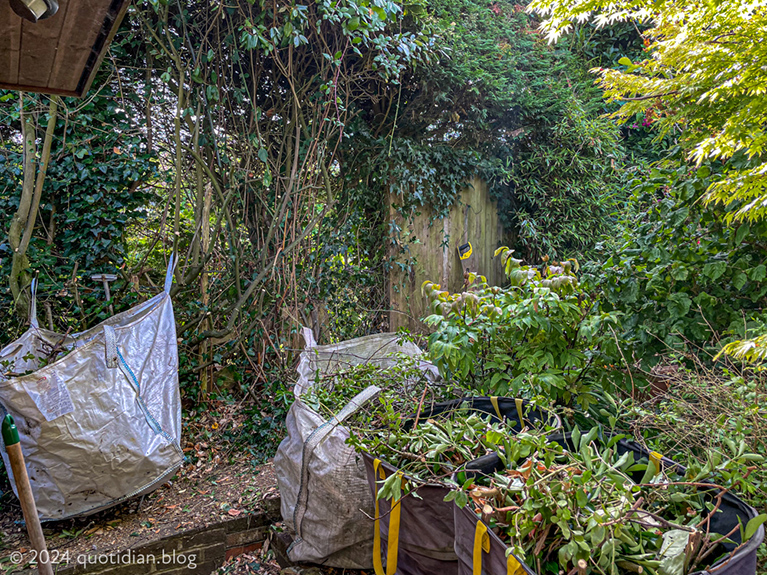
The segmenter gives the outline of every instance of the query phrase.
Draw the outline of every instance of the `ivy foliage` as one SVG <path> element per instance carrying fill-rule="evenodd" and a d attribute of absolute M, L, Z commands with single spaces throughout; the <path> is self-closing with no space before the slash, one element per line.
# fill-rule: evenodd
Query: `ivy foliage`
<path fill-rule="evenodd" d="M 521 255 L 533 260 L 543 255 L 583 254 L 593 246 L 594 239 L 613 225 L 613 203 L 622 194 L 621 175 L 625 159 L 620 130 L 609 120 L 599 117 L 605 110 L 599 91 L 593 87 L 585 69 L 606 45 L 635 42 L 636 36 L 593 41 L 586 50 L 573 46 L 549 46 L 535 29 L 536 21 L 517 3 L 507 0 L 488 3 L 475 0 L 432 0 L 428 8 L 437 28 L 448 31 L 436 46 L 439 60 L 420 64 L 404 76 L 400 85 L 383 93 L 360 111 L 359 121 L 350 132 L 342 167 L 360 197 L 394 194 L 395 209 L 405 216 L 429 205 L 438 217 L 447 212 L 470 177 L 479 176 L 487 181 L 510 241 Z M 384 207 L 383 223 L 388 223 L 388 206 Z"/>
<path fill-rule="evenodd" d="M 586 109 L 578 98 L 570 96 L 563 102 L 557 102 L 562 107 L 561 115 L 552 126 L 543 125 L 532 128 L 529 134 L 521 135 L 511 150 L 510 166 L 505 172 L 505 177 L 494 186 L 492 193 L 497 200 L 502 221 L 512 230 L 514 245 L 530 260 L 546 255 L 560 256 L 564 254 L 582 256 L 589 253 L 596 237 L 607 232 L 617 223 L 613 215 L 615 205 L 621 201 L 623 194 L 622 177 L 624 154 L 619 133 L 613 125 Z"/>
<path fill-rule="evenodd" d="M 753 222 L 732 226 L 727 223 L 735 207 L 710 209 L 703 207 L 701 200 L 712 183 L 724 172 L 738 168 L 745 159 L 740 155 L 724 165 L 713 163 L 694 169 L 683 163 L 656 167 L 646 176 L 637 180 L 631 200 L 632 216 L 626 218 L 621 240 L 601 245 L 602 262 L 589 264 L 583 281 L 601 291 L 604 308 L 622 313 L 626 342 L 633 342 L 635 355 L 647 366 L 655 363 L 668 348 L 681 348 L 689 342 L 715 352 L 721 343 L 760 324 L 761 311 L 767 303 L 767 245 L 764 241 L 767 223 Z"/>
<path fill-rule="evenodd" d="M 32 237 L 29 254 L 34 271 L 39 273 L 39 292 L 41 323 L 49 324 L 42 316 L 46 305 L 51 305 L 54 328 L 64 331 L 69 327 L 82 330 L 108 315 L 101 283 L 89 280 L 90 274 L 101 272 L 114 274 L 125 263 L 127 225 L 146 217 L 146 207 L 157 199 L 151 188 L 141 185 L 158 174 L 158 164 L 155 157 L 147 151 L 135 120 L 126 113 L 124 100 L 110 91 L 102 75 L 95 96 L 83 102 L 65 98 L 60 106 L 38 220 L 38 230 Z M 0 244 L 0 275 L 8 278 L 11 262 L 6 228 L 17 208 L 22 180 L 22 150 L 18 144 L 19 116 L 19 97 L 15 92 L 0 92 L 0 119 L 2 143 L 0 150 L 0 220 L 4 222 Z M 26 113 L 38 116 L 37 129 L 40 139 L 47 123 L 45 98 L 26 94 L 24 98 Z M 7 322 L 3 322 L 2 337 L 10 337 L 26 326 L 16 324 L 11 316 L 6 316 Z M 10 310 L 14 307 L 10 290 L 4 287 L 0 291 L 0 307 Z M 123 277 L 111 287 L 114 293 L 120 293 L 128 278 Z M 128 296 L 125 306 L 136 299 Z M 125 98 L 137 98 L 129 93 Z"/>
<path fill-rule="evenodd" d="M 608 228 L 613 197 L 620 188 L 616 176 L 621 170 L 624 153 L 620 141 L 620 133 L 612 123 L 602 118 L 603 104 L 586 73 L 586 61 L 573 46 L 548 46 L 535 29 L 537 22 L 515 2 L 495 2 L 489 5 L 469 0 L 443 0 L 433 3 L 436 16 L 452 18 L 455 28 L 450 54 L 454 55 L 444 69 L 434 72 L 434 89 L 440 94 L 451 88 L 454 93 L 471 99 L 454 112 L 457 116 L 456 131 L 464 141 L 473 142 L 495 169 L 489 173 L 491 195 L 496 199 L 500 217 L 510 235 L 508 239 L 519 253 L 534 261 L 545 255 L 558 256 L 582 254 L 593 244 L 593 239 Z M 456 14 L 469 16 L 457 19 Z"/>
<path fill-rule="evenodd" d="M 383 139 L 371 140 L 365 132 L 356 134 L 352 144 L 368 152 L 362 161 L 348 163 L 345 178 L 351 200 L 373 206 L 379 198 L 372 190 L 378 190 L 389 198 L 397 210 L 407 213 L 428 206 L 437 218 L 446 215 L 450 208 L 471 177 L 478 173 L 485 173 L 492 168 L 481 154 L 473 150 L 429 143 L 398 136 L 387 141 Z"/>

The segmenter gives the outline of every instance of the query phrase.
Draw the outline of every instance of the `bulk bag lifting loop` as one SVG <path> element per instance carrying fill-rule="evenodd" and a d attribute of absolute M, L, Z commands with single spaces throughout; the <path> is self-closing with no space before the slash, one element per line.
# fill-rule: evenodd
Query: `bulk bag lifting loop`
<path fill-rule="evenodd" d="M 39 325 L 37 317 L 37 309 L 36 302 L 38 281 L 37 274 L 30 284 L 30 303 L 28 317 L 31 328 L 39 328 Z"/>
<path fill-rule="evenodd" d="M 472 575 L 482 575 L 482 553 L 490 553 L 490 537 L 488 533 L 488 528 L 482 521 L 478 521 L 476 525 L 473 549 L 473 556 Z M 506 575 L 524 575 L 526 572 L 522 564 L 513 553 L 509 552 L 506 561 Z"/>

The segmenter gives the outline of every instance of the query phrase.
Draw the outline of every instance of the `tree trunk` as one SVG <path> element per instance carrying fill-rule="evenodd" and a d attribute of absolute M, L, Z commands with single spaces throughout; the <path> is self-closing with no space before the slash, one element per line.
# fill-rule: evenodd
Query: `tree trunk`
<path fill-rule="evenodd" d="M 9 281 L 11 290 L 16 306 L 17 315 L 24 321 L 28 318 L 30 301 L 29 296 L 25 291 L 31 280 L 30 268 L 27 253 L 37 218 L 44 181 L 50 158 L 51 143 L 56 121 L 57 103 L 54 97 L 50 102 L 48 122 L 43 146 L 40 169 L 36 172 L 36 132 L 33 119 L 23 113 L 23 92 L 20 96 L 20 106 L 23 142 L 23 165 L 24 175 L 20 200 L 18 209 L 12 220 L 9 232 L 9 241 L 12 251 L 12 266 Z"/>

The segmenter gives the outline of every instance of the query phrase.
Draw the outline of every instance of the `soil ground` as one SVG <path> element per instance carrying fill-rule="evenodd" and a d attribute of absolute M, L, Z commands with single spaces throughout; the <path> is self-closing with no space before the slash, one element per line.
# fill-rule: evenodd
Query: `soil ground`
<path fill-rule="evenodd" d="M 239 405 L 220 403 L 202 416 L 184 420 L 182 447 L 190 462 L 183 467 L 172 480 L 144 498 L 137 498 L 90 516 L 43 524 L 49 550 L 54 559 L 68 551 L 70 557 L 85 553 L 105 554 L 139 547 L 147 543 L 184 531 L 259 512 L 263 509 L 261 502 L 277 493 L 276 477 L 271 462 L 257 465 L 253 457 L 217 439 L 224 430 L 231 433 L 244 425 Z M 372 572 L 324 568 L 306 565 L 281 568 L 267 542 L 261 550 L 236 556 L 226 561 L 215 575 L 373 575 Z M 8 490 L 0 496 L 0 573 L 6 575 L 29 568 L 28 562 L 12 565 L 9 556 L 17 550 L 31 559 L 32 555 L 20 506 L 12 492 Z"/>
<path fill-rule="evenodd" d="M 211 433 L 224 427 L 242 425 L 237 420 L 236 407 L 219 406 L 211 415 L 185 422 L 182 447 L 190 461 L 168 483 L 143 498 L 137 498 L 90 516 L 43 524 L 49 550 L 54 559 L 68 551 L 70 556 L 97 551 L 101 554 L 134 548 L 176 533 L 261 511 L 261 502 L 277 492 L 276 480 L 272 464 L 255 465 L 252 458 L 216 443 L 215 438 L 199 441 L 199 437 L 209 437 Z M 0 573 L 15 572 L 10 563 L 10 554 L 16 551 L 32 556 L 20 506 L 12 492 L 8 491 L 0 497 Z M 21 570 L 27 566 L 23 561 L 17 568 Z"/>
<path fill-rule="evenodd" d="M 214 575 L 374 575 L 373 570 L 355 570 L 305 565 L 298 565 L 285 568 L 280 567 L 267 545 L 259 551 L 251 554 L 246 553 L 230 559 L 220 568 L 216 571 Z"/>

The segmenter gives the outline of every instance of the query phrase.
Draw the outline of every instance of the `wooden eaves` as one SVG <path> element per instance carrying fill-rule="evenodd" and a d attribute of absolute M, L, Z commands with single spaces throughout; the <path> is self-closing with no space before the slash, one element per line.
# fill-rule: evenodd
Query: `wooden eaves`
<path fill-rule="evenodd" d="M 0 88 L 25 91 L 80 97 L 87 92 L 128 7 L 130 0 L 59 0 L 59 11 L 50 18 L 33 23 L 23 19 L 13 12 L 7 0 L 0 0 Z"/>

